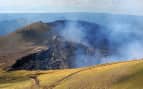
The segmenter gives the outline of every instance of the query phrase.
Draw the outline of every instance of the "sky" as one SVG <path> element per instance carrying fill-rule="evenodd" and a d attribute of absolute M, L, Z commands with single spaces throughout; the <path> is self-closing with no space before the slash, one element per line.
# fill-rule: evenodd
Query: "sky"
<path fill-rule="evenodd" d="M 37 12 L 51 13 L 56 12 L 100 12 L 113 13 L 124 14 L 128 14 L 143 15 L 143 0 L 0 0 L 0 13 L 7 13 L 5 12 L 12 13 L 19 13 L 32 12 L 30 13 Z"/>

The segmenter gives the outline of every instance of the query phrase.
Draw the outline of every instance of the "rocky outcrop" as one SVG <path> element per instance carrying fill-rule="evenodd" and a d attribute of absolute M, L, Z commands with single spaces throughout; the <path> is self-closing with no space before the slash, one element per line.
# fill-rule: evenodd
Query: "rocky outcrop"
<path fill-rule="evenodd" d="M 54 69 L 59 69 L 72 68 L 74 64 L 73 63 L 74 59 L 75 61 L 75 57 L 76 53 L 75 55 L 76 50 L 80 49 L 78 48 L 82 49 L 85 54 L 91 54 L 94 52 L 92 51 L 88 48 L 80 44 L 75 44 L 68 42 L 59 42 L 59 43 L 51 45 L 51 46 L 48 47 L 50 48 L 40 49 L 34 53 L 27 55 L 21 58 L 17 59 L 16 63 L 11 66 L 9 70 L 19 70 L 23 69 L 30 70 L 36 70 L 41 69 L 39 70 Z"/>

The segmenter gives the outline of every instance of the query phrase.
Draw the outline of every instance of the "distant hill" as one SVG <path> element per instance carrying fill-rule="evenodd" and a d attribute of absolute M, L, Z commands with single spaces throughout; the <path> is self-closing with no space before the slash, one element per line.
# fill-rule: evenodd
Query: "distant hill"
<path fill-rule="evenodd" d="M 0 24 L 1 28 L 0 31 L 0 35 L 10 33 L 12 31 L 16 30 L 16 29 L 24 26 L 30 23 L 39 21 L 48 22 L 52 22 L 58 20 L 80 20 L 90 22 L 96 23 L 101 25 L 110 26 L 109 23 L 112 24 L 110 23 L 118 24 L 116 23 L 125 24 L 129 24 L 133 25 L 137 28 L 143 28 L 142 26 L 143 20 L 143 16 L 127 15 L 110 14 L 104 13 L 80 13 L 76 12 L 78 13 L 42 13 L 44 14 L 40 13 L 28 14 L 29 13 L 23 14 L 9 14 L 11 13 L 5 14 L 0 14 Z M 10 26 L 7 26 L 8 25 Z"/>
<path fill-rule="evenodd" d="M 13 19 L 11 20 L 4 20 L 0 21 L 0 36 L 2 36 L 10 33 L 14 31 L 19 28 L 29 24 L 30 22 L 26 19 Z"/>

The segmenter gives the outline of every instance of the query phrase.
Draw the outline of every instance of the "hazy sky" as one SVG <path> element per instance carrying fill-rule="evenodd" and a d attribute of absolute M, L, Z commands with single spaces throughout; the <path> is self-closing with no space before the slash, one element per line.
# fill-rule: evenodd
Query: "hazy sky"
<path fill-rule="evenodd" d="M 130 14 L 143 15 L 143 0 L 0 0 L 0 10 L 1 14 L 3 12 L 104 12 L 113 13 Z"/>

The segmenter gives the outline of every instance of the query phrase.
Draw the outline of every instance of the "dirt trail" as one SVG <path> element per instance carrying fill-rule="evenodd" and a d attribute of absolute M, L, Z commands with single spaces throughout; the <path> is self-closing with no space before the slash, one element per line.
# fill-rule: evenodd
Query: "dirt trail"
<path fill-rule="evenodd" d="M 49 86 L 46 86 L 42 89 L 53 89 L 57 86 L 60 85 L 61 82 L 69 78 L 74 75 L 79 73 L 80 72 L 87 71 L 85 70 L 90 70 L 96 67 L 96 68 L 101 67 L 107 66 L 104 64 L 96 66 L 95 66 L 81 69 L 68 75 L 64 77 L 59 80 L 55 81 L 54 83 Z M 109 65 L 116 65 L 116 63 L 109 63 L 111 64 L 106 64 Z M 121 63 L 122 63 L 122 62 L 121 61 Z"/>
<path fill-rule="evenodd" d="M 38 72 L 35 73 L 29 76 L 29 77 L 32 81 L 32 84 L 30 89 L 41 89 L 40 82 L 40 80 L 38 78 L 39 75 L 48 74 L 52 73 L 54 72 L 43 73 L 38 71 Z"/>
<path fill-rule="evenodd" d="M 48 86 L 45 86 L 41 89 L 53 89 L 57 86 L 60 85 L 61 82 L 65 80 L 66 80 L 74 75 L 87 70 L 90 70 L 96 67 L 96 68 L 101 67 L 107 66 L 104 64 L 96 66 L 95 66 L 81 69 L 68 75 L 64 77 L 59 80 L 56 81 L 52 84 Z M 111 64 L 106 64 L 109 65 L 116 65 L 116 63 L 109 63 Z M 121 61 L 121 63 L 122 63 L 122 62 Z"/>
<path fill-rule="evenodd" d="M 53 89 L 57 86 L 63 81 L 69 78 L 74 75 L 79 73 L 80 72 L 85 71 L 90 69 L 92 68 L 84 68 L 86 69 L 82 69 L 72 73 L 64 77 L 59 80 L 55 81 L 52 85 L 44 87 L 44 89 Z"/>
<path fill-rule="evenodd" d="M 32 84 L 31 89 L 40 89 L 40 82 L 38 78 L 36 77 L 38 76 L 32 76 L 30 77 L 32 81 Z"/>

